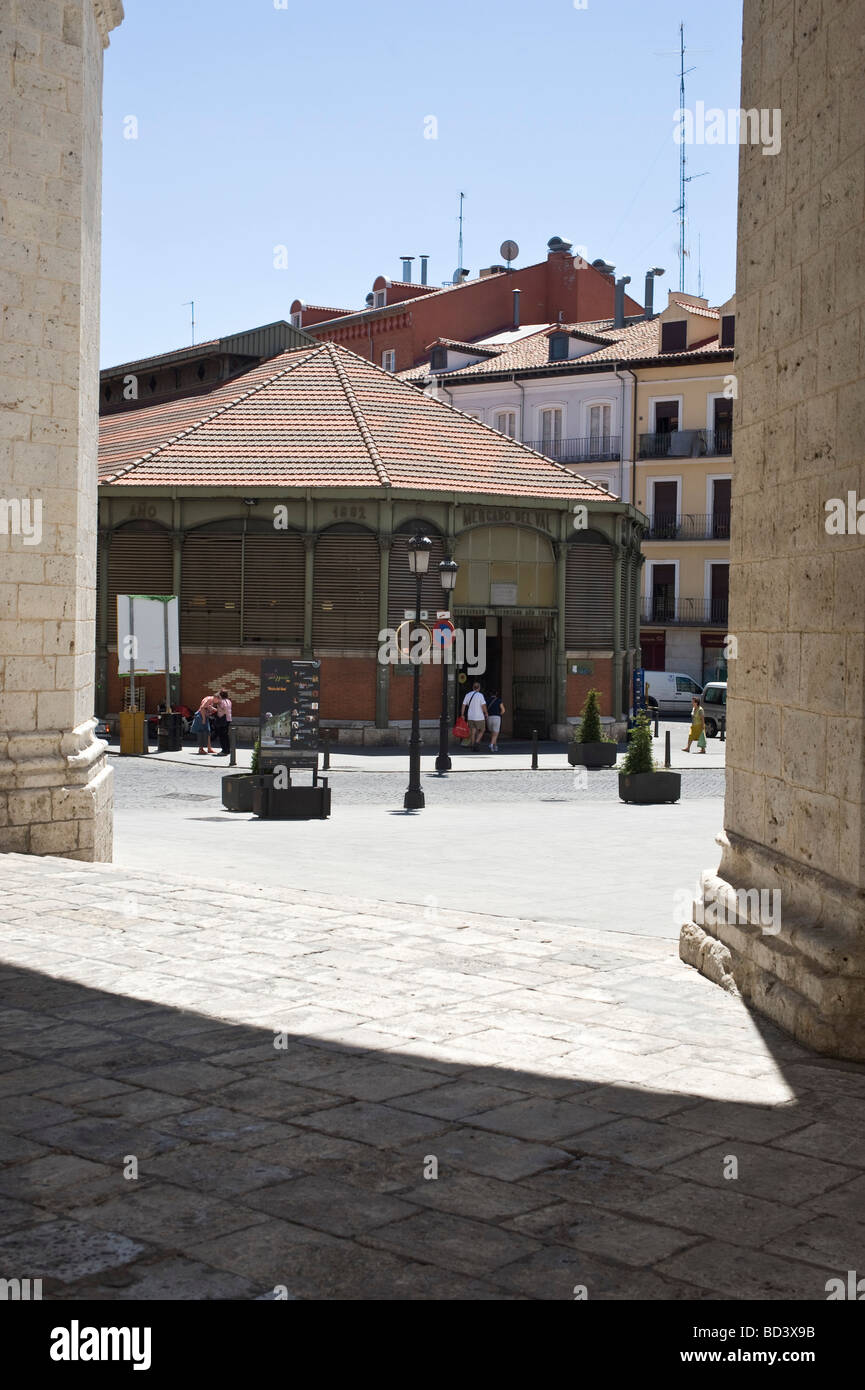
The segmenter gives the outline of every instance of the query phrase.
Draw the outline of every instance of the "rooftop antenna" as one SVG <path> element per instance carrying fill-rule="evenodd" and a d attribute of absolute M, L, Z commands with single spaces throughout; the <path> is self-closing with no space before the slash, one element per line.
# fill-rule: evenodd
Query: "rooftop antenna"
<path fill-rule="evenodd" d="M 703 293 L 702 280 L 701 241 L 701 234 L 698 234 L 698 297 L 702 297 Z"/>
<path fill-rule="evenodd" d="M 191 307 L 191 345 L 195 345 L 195 328 L 194 305 L 194 300 L 184 302 L 183 307 Z"/>
<path fill-rule="evenodd" d="M 683 130 L 680 146 L 680 204 L 675 210 L 679 215 L 679 292 L 685 292 L 685 260 L 688 253 L 686 246 L 686 198 L 687 186 L 693 179 L 705 176 L 705 172 L 697 175 L 687 175 L 686 170 L 687 166 L 686 145 Z M 684 26 L 680 21 L 680 112 L 685 113 L 685 76 L 696 69 L 692 67 L 686 70 L 684 64 L 685 57 Z"/>
<path fill-rule="evenodd" d="M 463 267 L 463 215 L 464 192 L 459 192 L 459 214 L 458 219 L 459 225 L 458 248 L 458 259 L 457 261 L 458 271 L 461 272 Z M 458 275 L 455 279 L 460 279 L 462 275 Z"/>

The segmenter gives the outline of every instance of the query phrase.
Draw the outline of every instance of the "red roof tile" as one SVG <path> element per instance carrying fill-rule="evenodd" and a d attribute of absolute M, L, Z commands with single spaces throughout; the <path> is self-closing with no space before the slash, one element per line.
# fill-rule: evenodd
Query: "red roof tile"
<path fill-rule="evenodd" d="M 184 398 L 102 418 L 99 477 L 102 484 L 145 486 L 268 486 L 281 487 L 352 486 L 610 501 L 610 494 L 565 467 L 418 390 L 345 348 L 326 342 L 319 346 L 286 351 L 202 397 Z"/>

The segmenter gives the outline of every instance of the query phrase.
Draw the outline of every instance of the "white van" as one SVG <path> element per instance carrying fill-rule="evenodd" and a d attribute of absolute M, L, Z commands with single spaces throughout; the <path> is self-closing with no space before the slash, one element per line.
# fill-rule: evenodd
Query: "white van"
<path fill-rule="evenodd" d="M 704 687 L 701 703 L 703 705 L 705 721 L 705 730 L 708 737 L 715 737 L 718 732 L 721 718 L 726 718 L 727 682 L 715 681 L 709 683 Z"/>
<path fill-rule="evenodd" d="M 693 696 L 701 696 L 703 687 L 689 675 L 679 672 L 645 670 L 645 697 L 649 709 L 667 713 L 686 713 L 690 711 Z"/>

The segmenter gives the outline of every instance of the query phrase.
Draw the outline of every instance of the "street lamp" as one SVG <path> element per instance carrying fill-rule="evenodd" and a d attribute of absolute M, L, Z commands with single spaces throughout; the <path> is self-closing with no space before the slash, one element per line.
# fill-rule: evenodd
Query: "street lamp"
<path fill-rule="evenodd" d="M 439 753 L 435 764 L 437 772 L 445 772 L 451 770 L 452 764 L 448 751 L 448 666 L 445 650 L 442 646 L 442 693 L 439 738 Z M 439 564 L 441 586 L 445 595 L 445 607 L 449 607 L 448 597 L 455 588 L 459 566 L 454 559 L 444 559 Z"/>
<path fill-rule="evenodd" d="M 404 807 L 407 811 L 424 808 L 425 800 L 420 781 L 420 735 L 419 722 L 420 660 L 419 653 L 415 653 L 413 681 L 412 725 L 409 748 L 410 756 L 409 785 L 404 797 Z M 427 536 L 417 533 L 408 540 L 408 561 L 410 570 L 416 577 L 416 591 L 415 624 L 419 626 L 420 620 L 422 579 L 428 570 L 432 543 Z M 414 651 L 418 630 L 417 626 L 410 641 L 410 651 Z"/>

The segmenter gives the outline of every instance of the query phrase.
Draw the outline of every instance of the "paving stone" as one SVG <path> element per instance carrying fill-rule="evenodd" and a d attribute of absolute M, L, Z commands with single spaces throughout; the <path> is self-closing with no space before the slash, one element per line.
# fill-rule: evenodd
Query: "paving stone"
<path fill-rule="evenodd" d="M 712 1187 L 723 1188 L 730 1181 L 736 1181 L 736 1191 L 796 1205 L 857 1176 L 853 1169 L 773 1148 L 735 1142 L 730 1144 L 705 1148 L 683 1160 L 671 1162 L 665 1170 Z M 728 1156 L 734 1156 L 738 1162 L 738 1177 L 734 1180 L 724 1180 L 723 1172 Z"/>
<path fill-rule="evenodd" d="M 136 1262 L 123 1271 L 127 1282 L 101 1282 L 89 1279 L 81 1284 L 80 1296 L 89 1300 L 132 1301 L 251 1300 L 258 1294 L 258 1287 L 246 1277 L 213 1269 L 206 1264 L 179 1256 L 174 1256 L 148 1263 Z M 79 1291 L 79 1287 L 72 1285 L 64 1294 L 64 1298 L 75 1299 Z"/>
<path fill-rule="evenodd" d="M 209 1090 L 208 1098 L 214 1105 L 253 1115 L 259 1118 L 268 1118 L 280 1121 L 291 1121 L 310 1112 L 320 1112 L 330 1106 L 342 1106 L 345 1102 L 345 1095 L 332 1095 L 323 1089 L 319 1090 L 294 1085 L 288 1078 L 282 1079 L 276 1074 L 269 1073 L 259 1078 L 243 1078 L 228 1086 Z"/>
<path fill-rule="evenodd" d="M 502 1221 L 532 1209 L 547 1205 L 547 1198 L 541 1191 L 535 1192 L 527 1184 L 499 1181 L 490 1177 L 457 1170 L 449 1170 L 435 1179 L 422 1179 L 402 1193 L 406 1200 L 419 1205 L 477 1220 Z"/>
<path fill-rule="evenodd" d="M 860 1124 L 848 1124 L 837 1119 L 830 1122 L 821 1121 L 776 1140 L 773 1147 L 822 1158 L 830 1161 L 865 1169 L 865 1127 Z"/>
<path fill-rule="evenodd" d="M 279 1284 L 292 1287 L 299 1256 L 299 1247 L 340 1246 L 355 1249 L 355 1245 L 319 1231 L 270 1217 L 257 1224 L 218 1238 L 210 1238 L 189 1244 L 185 1252 L 187 1257 L 199 1260 L 218 1269 L 238 1273 L 254 1281 L 262 1288 Z"/>
<path fill-rule="evenodd" d="M 77 1118 L 74 1110 L 43 1099 L 25 1094 L 5 1097 L 0 1108 L 0 1127 L 21 1134 L 37 1131 L 41 1128 L 67 1120 L 73 1120 Z"/>
<path fill-rule="evenodd" d="M 123 1195 L 94 1205 L 82 1206 L 71 1212 L 75 1219 L 103 1229 L 119 1231 L 128 1236 L 154 1243 L 159 1241 L 171 1248 L 184 1248 L 187 1242 L 208 1235 L 213 1238 L 252 1226 L 265 1218 L 237 1202 L 228 1202 L 163 1181 L 157 1186 L 138 1186 L 130 1180 Z"/>
<path fill-rule="evenodd" d="M 567 1161 L 569 1155 L 564 1149 L 528 1142 L 509 1136 L 462 1126 L 426 1138 L 421 1146 L 415 1140 L 403 1146 L 404 1152 L 416 1155 L 419 1166 L 428 1154 L 438 1159 L 440 1177 L 447 1173 L 449 1165 L 504 1180 L 518 1180 Z"/>
<path fill-rule="evenodd" d="M 120 1120 L 89 1117 L 35 1131 L 35 1136 L 40 1142 L 62 1152 L 68 1152 L 99 1161 L 121 1163 L 127 1154 L 133 1154 L 140 1159 L 176 1147 L 181 1140 L 152 1129 L 137 1127 Z"/>
<path fill-rule="evenodd" d="M 240 1079 L 236 1073 L 226 1068 L 218 1068 L 206 1062 L 182 1060 L 140 1070 L 130 1069 L 124 1072 L 124 1079 L 135 1085 L 180 1096 L 201 1092 L 210 1093 Z"/>
<path fill-rule="evenodd" d="M 695 1183 L 683 1182 L 661 1194 L 647 1197 L 645 1201 L 633 1204 L 631 1209 L 648 1220 L 655 1220 L 706 1236 L 722 1235 L 728 1243 L 760 1247 L 774 1236 L 801 1224 L 803 1215 L 801 1209 L 775 1201 L 768 1201 L 739 1192 L 735 1181 L 731 1180 L 711 1188 Z"/>
<path fill-rule="evenodd" d="M 680 1110 L 670 1115 L 670 1123 L 696 1132 L 758 1143 L 771 1141 L 791 1131 L 804 1127 L 809 1121 L 809 1115 L 803 1116 L 799 1107 L 795 1105 L 767 1106 L 708 1100 Z"/>
<path fill-rule="evenodd" d="M 111 1230 L 98 1230 L 74 1220 L 49 1220 L 21 1229 L 0 1239 L 0 1269 L 23 1271 L 18 1277 L 57 1279 L 66 1282 L 128 1263 L 142 1253 L 146 1246 Z"/>
<path fill-rule="evenodd" d="M 664 1124 L 638 1118 L 620 1119 L 578 1136 L 578 1147 L 583 1152 L 606 1155 L 650 1169 L 659 1168 L 686 1154 L 708 1146 L 706 1137 L 680 1130 L 669 1128 Z"/>
<path fill-rule="evenodd" d="M 394 1107 L 447 1120 L 465 1119 L 469 1114 L 490 1110 L 503 1103 L 520 1098 L 519 1094 L 500 1086 L 491 1085 L 464 1079 L 441 1085 L 441 1076 L 435 1088 L 407 1095 L 402 1095 L 393 1100 Z"/>
<path fill-rule="evenodd" d="M 554 1100 L 543 1098 L 531 1097 L 466 1117 L 467 1124 L 540 1142 L 553 1142 L 562 1140 L 615 1119 L 615 1115 L 599 1108 L 587 1106 L 578 1100 Z"/>
<path fill-rule="evenodd" d="M 206 1142 L 187 1145 L 147 1161 L 139 1170 L 140 1176 L 149 1182 L 159 1179 L 209 1195 L 227 1199 L 300 1175 L 302 1171 L 286 1163 L 270 1162 L 253 1153 L 234 1153 Z"/>
<path fill-rule="evenodd" d="M 300 1126 L 337 1134 L 343 1137 L 384 1145 L 401 1146 L 422 1135 L 432 1135 L 442 1132 L 446 1126 L 442 1121 L 377 1104 L 361 1102 L 337 1105 L 333 1108 L 310 1112 L 296 1118 L 296 1123 Z"/>
<path fill-rule="evenodd" d="M 844 1275 L 851 1266 L 850 1260 L 851 1252 L 858 1252 L 860 1266 L 865 1252 L 865 1222 L 822 1213 L 774 1238 L 765 1248 L 772 1253 L 831 1267 L 837 1275 Z M 860 1208 L 860 1219 L 865 1213 Z"/>
<path fill-rule="evenodd" d="M 365 1191 L 330 1174 L 324 1178 L 308 1175 L 246 1195 L 246 1206 L 288 1221 L 339 1236 L 353 1236 L 411 1215 L 416 1209 L 407 1203 L 396 1198 Z"/>
<path fill-rule="evenodd" d="M 850 1218 L 857 1221 L 862 1220 L 865 1212 L 865 1176 L 859 1176 L 852 1181 L 820 1194 L 806 1203 L 802 1210 L 825 1212 L 831 1215 Z"/>
<path fill-rule="evenodd" d="M 652 1221 L 640 1221 L 631 1217 L 582 1204 L 556 1203 L 514 1218 L 509 1224 L 510 1228 L 560 1246 L 573 1246 L 636 1268 L 644 1268 L 695 1242 L 699 1237 Z"/>
<path fill-rule="evenodd" d="M 557 1167 L 528 1178 L 524 1184 L 533 1191 L 563 1202 L 579 1203 L 586 1202 L 622 1211 L 639 1210 L 649 1199 L 678 1191 L 682 1186 L 681 1180 L 669 1175 L 641 1168 L 614 1158 L 582 1154 Z"/>
<path fill-rule="evenodd" d="M 361 1100 L 384 1101 L 418 1092 L 422 1093 L 424 1088 L 439 1087 L 441 1082 L 439 1074 L 389 1063 L 370 1061 L 327 1074 L 325 1086 L 328 1092 L 340 1098 L 348 1097 Z"/>
<path fill-rule="evenodd" d="M 703 1288 L 735 1299 L 754 1300 L 781 1299 L 804 1300 L 825 1299 L 825 1279 L 838 1272 L 771 1255 L 764 1251 L 755 1251 L 716 1240 L 703 1242 L 658 1264 L 655 1272 L 668 1275 L 691 1287 Z"/>
<path fill-rule="evenodd" d="M 68 1154 L 49 1153 L 44 1156 L 0 1170 L 0 1191 L 7 1196 L 42 1203 L 58 1192 L 65 1192 L 74 1187 L 78 1193 L 85 1188 L 90 1189 L 90 1184 L 114 1180 L 117 1173 L 105 1165 Z"/>
<path fill-rule="evenodd" d="M 586 1298 L 590 1302 L 597 1299 L 630 1301 L 637 1300 L 689 1299 L 695 1296 L 691 1287 L 662 1279 L 655 1273 L 602 1261 L 592 1254 L 569 1247 L 551 1245 L 530 1256 L 496 1271 L 495 1281 L 532 1299 L 567 1301 Z"/>
<path fill-rule="evenodd" d="M 541 1249 L 539 1243 L 528 1237 L 483 1223 L 436 1211 L 425 1211 L 364 1236 L 360 1243 L 391 1250 L 411 1258 L 432 1262 L 446 1269 L 479 1276 L 490 1275 L 501 1266 Z"/>

